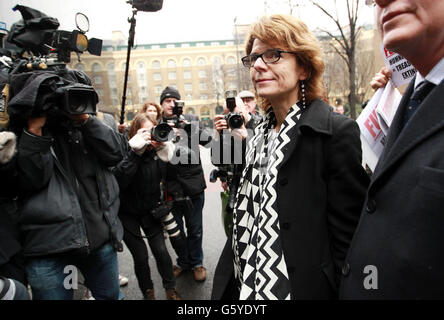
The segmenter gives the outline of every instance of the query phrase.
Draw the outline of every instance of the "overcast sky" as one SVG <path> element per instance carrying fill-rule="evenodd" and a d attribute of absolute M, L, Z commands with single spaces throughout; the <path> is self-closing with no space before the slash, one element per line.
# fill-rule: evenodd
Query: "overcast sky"
<path fill-rule="evenodd" d="M 235 17 L 238 24 L 249 24 L 265 13 L 291 13 L 288 4 L 289 0 L 164 0 L 163 8 L 157 12 L 138 12 L 136 30 L 136 44 L 150 43 L 232 39 L 232 34 Z M 0 0 L 0 22 L 6 22 L 8 30 L 13 23 L 21 19 L 20 13 L 11 10 L 17 4 L 31 7 L 58 19 L 60 24 L 59 30 L 71 30 L 75 29 L 74 17 L 76 12 L 81 12 L 87 15 L 90 21 L 90 30 L 86 36 L 104 39 L 111 39 L 112 31 L 122 31 L 127 37 L 129 28 L 128 18 L 131 17 L 131 6 L 124 0 Z M 307 0 L 292 0 L 293 4 L 303 4 L 293 10 L 293 15 L 302 19 L 311 29 L 320 28 L 335 29 L 329 19 L 318 9 L 313 8 Z M 363 6 L 361 11 L 359 23 L 373 23 L 373 13 L 371 7 Z M 332 6 L 335 1 L 329 0 L 319 0 L 334 12 Z M 338 6 L 343 6 L 346 0 L 337 0 Z M 265 11 L 264 1 L 268 4 Z M 344 16 L 345 10 L 339 10 Z"/>

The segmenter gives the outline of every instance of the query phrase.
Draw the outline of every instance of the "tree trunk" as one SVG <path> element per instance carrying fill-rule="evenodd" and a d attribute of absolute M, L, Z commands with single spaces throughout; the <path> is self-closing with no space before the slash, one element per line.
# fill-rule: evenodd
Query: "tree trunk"
<path fill-rule="evenodd" d="M 356 107 L 357 100 L 356 91 L 356 66 L 355 51 L 353 47 L 352 49 L 349 56 L 349 84 L 350 92 L 348 97 L 349 103 L 350 112 L 350 116 L 353 120 L 357 118 Z"/>

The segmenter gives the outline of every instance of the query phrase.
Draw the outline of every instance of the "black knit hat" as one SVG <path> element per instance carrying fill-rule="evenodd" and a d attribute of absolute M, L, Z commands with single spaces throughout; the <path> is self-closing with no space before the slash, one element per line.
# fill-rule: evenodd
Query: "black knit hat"
<path fill-rule="evenodd" d="M 168 86 L 162 91 L 160 99 L 160 104 L 167 98 L 175 98 L 179 100 L 181 99 L 179 92 L 174 87 Z"/>

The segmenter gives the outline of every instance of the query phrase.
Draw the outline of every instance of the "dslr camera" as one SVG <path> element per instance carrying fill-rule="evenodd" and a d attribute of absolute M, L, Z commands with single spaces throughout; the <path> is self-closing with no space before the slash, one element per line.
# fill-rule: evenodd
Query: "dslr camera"
<path fill-rule="evenodd" d="M 183 107 L 185 106 L 185 102 L 181 100 L 177 100 L 174 102 L 173 113 L 174 116 L 169 119 L 167 119 L 167 123 L 172 123 L 176 129 L 182 129 L 188 132 L 192 131 L 191 130 L 191 124 L 185 122 L 184 120 L 185 120 L 182 114 L 183 114 Z"/>
<path fill-rule="evenodd" d="M 226 97 L 226 104 L 229 111 L 230 111 L 224 118 L 227 122 L 229 128 L 233 129 L 237 129 L 241 127 L 244 123 L 244 119 L 241 113 L 235 113 L 234 110 L 236 107 L 236 103 L 235 99 L 237 94 L 237 90 L 229 90 L 231 91 L 226 91 L 225 95 Z"/>

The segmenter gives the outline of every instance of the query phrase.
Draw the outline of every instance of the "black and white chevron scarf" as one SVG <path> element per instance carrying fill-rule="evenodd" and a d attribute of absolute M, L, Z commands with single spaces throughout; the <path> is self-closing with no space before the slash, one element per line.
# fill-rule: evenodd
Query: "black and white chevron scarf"
<path fill-rule="evenodd" d="M 295 104 L 289 111 L 277 135 L 274 129 L 275 116 L 270 107 L 264 121 L 256 128 L 255 136 L 248 143 L 246 154 L 246 164 L 239 187 L 234 212 L 233 240 L 234 262 L 235 275 L 240 285 L 240 300 L 279 300 L 290 299 L 290 283 L 280 240 L 280 229 L 277 208 L 277 196 L 275 186 L 278 173 L 277 169 L 284 157 L 283 149 L 289 142 L 301 113 L 299 107 Z"/>

